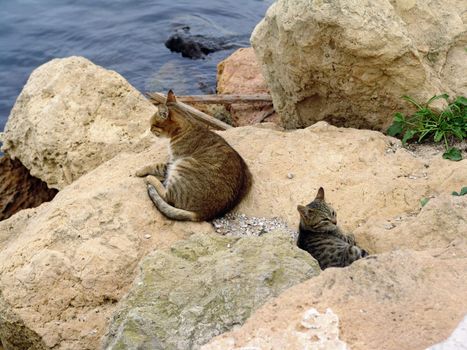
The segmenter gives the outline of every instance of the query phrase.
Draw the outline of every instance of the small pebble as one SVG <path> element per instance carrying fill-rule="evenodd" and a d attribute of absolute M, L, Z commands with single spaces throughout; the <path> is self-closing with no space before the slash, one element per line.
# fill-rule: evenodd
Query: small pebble
<path fill-rule="evenodd" d="M 150 239 L 152 236 L 149 234 L 145 234 L 147 235 L 144 235 L 145 240 L 146 239 Z"/>
<path fill-rule="evenodd" d="M 216 228 L 216 232 L 222 235 L 231 236 L 255 236 L 257 237 L 274 230 L 279 229 L 290 234 L 292 238 L 297 239 L 298 233 L 294 230 L 290 229 L 284 221 L 278 218 L 268 218 L 248 217 L 243 214 L 228 213 L 224 217 L 218 218 L 212 221 L 212 225 Z"/>
<path fill-rule="evenodd" d="M 287 176 L 288 179 L 293 179 L 294 178 L 294 174 L 292 173 L 288 173 Z"/>
<path fill-rule="evenodd" d="M 387 223 L 389 224 L 385 224 L 384 227 L 386 230 L 390 230 L 395 227 L 395 225 L 391 223 Z"/>

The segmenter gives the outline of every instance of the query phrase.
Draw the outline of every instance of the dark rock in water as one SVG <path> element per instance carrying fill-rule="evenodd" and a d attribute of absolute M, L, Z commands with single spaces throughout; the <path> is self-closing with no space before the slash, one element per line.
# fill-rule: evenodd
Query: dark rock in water
<path fill-rule="evenodd" d="M 228 38 L 212 38 L 201 35 L 192 35 L 189 30 L 189 27 L 185 27 L 175 33 L 176 34 L 171 35 L 164 45 L 173 52 L 177 52 L 181 53 L 183 57 L 194 59 L 200 59 L 211 53 L 235 47 L 237 45 L 226 42 Z"/>
<path fill-rule="evenodd" d="M 54 189 L 49 189 L 46 183 L 30 175 L 28 169 L 23 166 L 18 160 L 13 160 L 6 156 L 0 157 L 0 220 L 6 219 L 22 209 L 37 207 L 44 202 L 52 200 L 58 191 Z"/>

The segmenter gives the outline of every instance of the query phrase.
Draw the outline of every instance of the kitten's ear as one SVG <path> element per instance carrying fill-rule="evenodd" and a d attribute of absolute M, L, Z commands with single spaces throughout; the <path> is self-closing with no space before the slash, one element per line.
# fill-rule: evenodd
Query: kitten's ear
<path fill-rule="evenodd" d="M 315 198 L 317 200 L 323 200 L 324 202 L 324 191 L 323 187 L 320 187 Z"/>
<path fill-rule="evenodd" d="M 174 92 L 170 89 L 167 94 L 166 104 L 169 103 L 174 103 L 176 102 L 176 98 Z"/>

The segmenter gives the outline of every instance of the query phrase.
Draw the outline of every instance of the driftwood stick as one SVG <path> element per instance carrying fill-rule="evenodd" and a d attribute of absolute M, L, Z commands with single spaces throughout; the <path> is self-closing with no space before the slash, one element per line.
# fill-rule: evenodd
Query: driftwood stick
<path fill-rule="evenodd" d="M 228 94 L 222 94 L 218 95 L 200 95 L 178 96 L 177 98 L 180 102 L 191 103 L 216 104 L 223 104 L 246 103 L 250 103 L 261 102 L 272 103 L 272 97 L 268 94 L 254 94 L 250 95 Z"/>
<path fill-rule="evenodd" d="M 197 120 L 202 122 L 216 129 L 225 130 L 233 128 L 233 127 L 207 114 L 202 112 L 195 108 L 184 103 L 180 101 L 174 103 L 174 108 L 181 112 L 187 113 Z M 158 104 L 165 103 L 166 99 L 165 95 L 158 93 L 150 93 L 148 95 L 153 103 Z"/>
<path fill-rule="evenodd" d="M 273 106 L 270 106 L 270 107 L 263 111 L 263 112 L 259 117 L 254 120 L 254 123 L 260 123 L 264 121 L 264 119 L 265 119 L 275 113 L 275 111 Z"/>

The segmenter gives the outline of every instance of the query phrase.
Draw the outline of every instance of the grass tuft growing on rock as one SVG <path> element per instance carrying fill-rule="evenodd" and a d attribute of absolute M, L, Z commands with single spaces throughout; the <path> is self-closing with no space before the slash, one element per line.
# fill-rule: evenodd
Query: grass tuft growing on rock
<path fill-rule="evenodd" d="M 402 137 L 402 142 L 404 146 L 410 141 L 422 142 L 432 138 L 435 143 L 444 142 L 445 148 L 443 158 L 458 161 L 462 159 L 461 151 L 457 148 L 452 146 L 452 142 L 456 139 L 463 141 L 467 136 L 467 98 L 462 96 L 457 97 L 454 101 L 449 101 L 449 96 L 445 94 L 432 96 L 425 104 L 419 103 L 409 96 L 402 96 L 405 100 L 417 107 L 417 111 L 413 114 L 407 116 L 401 113 L 395 113 L 393 123 L 387 130 L 388 135 Z M 448 105 L 443 111 L 439 112 L 430 108 L 430 104 L 434 101 L 439 99 L 444 99 Z"/>

